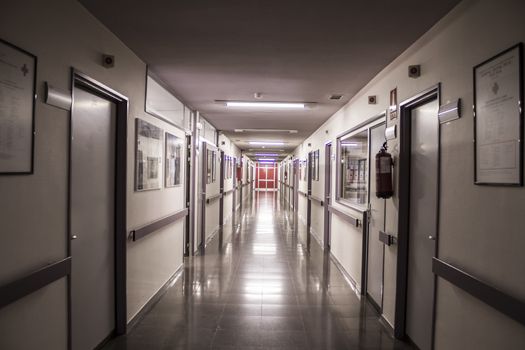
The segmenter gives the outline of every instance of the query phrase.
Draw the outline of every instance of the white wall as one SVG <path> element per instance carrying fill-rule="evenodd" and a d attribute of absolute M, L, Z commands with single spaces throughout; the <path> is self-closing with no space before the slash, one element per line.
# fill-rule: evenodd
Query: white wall
<path fill-rule="evenodd" d="M 463 102 L 463 118 L 441 126 L 441 188 L 439 246 L 439 257 L 463 269 L 521 300 L 525 300 L 525 260 L 522 256 L 522 247 L 525 243 L 525 216 L 521 214 L 525 197 L 525 188 L 481 187 L 473 184 L 473 118 L 471 109 L 473 92 L 472 83 L 472 67 L 516 43 L 525 41 L 525 2 L 505 0 L 496 2 L 467 0 L 462 3 L 381 72 L 348 103 L 317 130 L 294 153 L 303 158 L 302 148 L 310 142 L 313 150 L 330 140 L 335 144 L 337 135 L 384 111 L 388 107 L 389 91 L 397 86 L 399 102 L 441 82 L 441 103 L 461 98 Z M 492 349 L 497 348 L 516 349 L 525 347 L 525 327 L 508 318 L 442 279 L 438 279 L 436 323 L 436 349 Z M 349 226 L 335 219 L 332 226 L 332 250 L 343 245 L 344 249 L 337 253 L 350 274 L 357 278 L 360 270 L 360 241 L 352 238 Z M 395 290 L 397 246 L 385 247 L 384 317 L 393 325 L 395 310 Z M 387 202 L 386 228 L 389 233 L 397 234 L 397 217 L 398 199 L 396 195 Z M 411 64 L 422 64 L 422 76 L 417 79 L 407 78 L 407 67 Z M 397 140 L 389 142 L 389 149 L 397 161 L 398 149 Z M 367 103 L 367 95 L 377 95 L 378 103 L 372 106 Z M 340 210 L 352 211 L 334 203 Z M 333 167 L 333 183 L 335 184 L 335 167 Z M 398 122 L 388 120 L 388 126 Z M 331 195 L 335 198 L 335 185 Z"/>
<path fill-rule="evenodd" d="M 128 319 L 132 318 L 164 284 L 183 263 L 183 252 L 184 220 L 180 220 L 136 242 L 128 241 L 127 264 L 128 278 L 127 282 L 128 298 Z M 137 228 L 185 208 L 185 166 L 186 152 L 182 153 L 181 186 L 141 192 L 133 192 L 134 168 L 134 154 L 128 153 L 128 208 L 128 228 Z M 141 118 L 164 129 L 178 137 L 185 143 L 185 132 L 180 130 L 149 115 L 145 115 Z M 128 137 L 128 150 L 134 151 L 134 137 Z M 134 126 L 129 126 L 128 135 L 134 135 Z"/>
<path fill-rule="evenodd" d="M 48 264 L 66 257 L 67 212 L 68 126 L 69 113 L 42 103 L 43 84 L 46 80 L 55 87 L 70 91 L 70 68 L 74 67 L 124 95 L 130 99 L 128 122 L 128 187 L 127 229 L 130 230 L 176 211 L 182 207 L 181 187 L 136 193 L 133 189 L 134 159 L 134 118 L 139 117 L 176 134 L 176 129 L 146 114 L 144 108 L 146 65 L 76 1 L 56 0 L 43 2 L 26 0 L 15 2 L 3 2 L 0 14 L 0 37 L 38 56 L 37 79 L 37 91 L 39 95 L 35 110 L 35 173 L 31 176 L 0 176 L 0 215 L 2 243 L 0 247 L 0 286 Z M 61 279 L 22 299 L 0 310 L 0 349 L 65 349 L 67 345 L 67 287 L 65 279 Z M 182 224 L 175 224 L 139 241 L 128 243 L 127 271 L 128 319 L 132 317 L 167 280 L 182 262 Z M 115 54 L 117 64 L 110 70 L 100 65 L 102 53 Z"/>

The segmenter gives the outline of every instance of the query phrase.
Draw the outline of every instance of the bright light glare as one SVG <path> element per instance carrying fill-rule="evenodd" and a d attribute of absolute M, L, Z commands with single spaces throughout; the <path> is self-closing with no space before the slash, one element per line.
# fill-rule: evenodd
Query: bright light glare
<path fill-rule="evenodd" d="M 286 109 L 304 109 L 306 104 L 302 103 L 278 102 L 251 102 L 233 101 L 229 101 L 225 103 L 227 107 L 236 107 L 259 108 L 263 108 Z"/>
<path fill-rule="evenodd" d="M 280 146 L 284 145 L 284 142 L 274 142 L 256 141 L 250 141 L 249 143 L 252 145 L 263 145 L 276 146 Z"/>
<path fill-rule="evenodd" d="M 341 145 L 345 147 L 359 147 L 363 144 L 356 142 L 341 142 Z"/>
<path fill-rule="evenodd" d="M 278 154 L 276 153 L 258 153 L 254 154 L 257 156 L 261 156 L 263 157 L 268 156 L 272 157 L 273 156 L 278 156 Z"/>

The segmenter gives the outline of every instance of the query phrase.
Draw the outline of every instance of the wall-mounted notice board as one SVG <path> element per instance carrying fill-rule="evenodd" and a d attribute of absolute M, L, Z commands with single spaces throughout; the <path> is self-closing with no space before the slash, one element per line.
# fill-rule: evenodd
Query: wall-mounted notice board
<path fill-rule="evenodd" d="M 33 174 L 34 118 L 36 74 L 37 57 L 11 44 L 0 39 L 0 174 Z"/>
<path fill-rule="evenodd" d="M 475 183 L 479 185 L 523 185 L 522 146 L 523 129 L 522 66 L 522 45 L 521 43 L 504 51 L 484 62 L 474 67 L 474 118 L 475 154 Z"/>

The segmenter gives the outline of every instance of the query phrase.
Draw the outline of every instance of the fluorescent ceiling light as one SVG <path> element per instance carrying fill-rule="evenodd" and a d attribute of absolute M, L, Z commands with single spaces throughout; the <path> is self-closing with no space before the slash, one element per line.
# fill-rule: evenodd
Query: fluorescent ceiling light
<path fill-rule="evenodd" d="M 248 149 L 248 151 L 261 151 L 261 149 L 259 148 L 252 148 Z M 284 150 L 280 149 L 273 149 L 270 151 L 275 152 L 284 152 Z"/>
<path fill-rule="evenodd" d="M 282 129 L 234 129 L 234 132 L 238 133 L 247 132 L 262 132 L 277 133 L 281 132 L 282 133 L 288 133 L 293 134 L 298 133 L 298 130 Z"/>
<path fill-rule="evenodd" d="M 359 147 L 363 144 L 356 142 L 341 142 L 342 147 L 343 146 L 350 147 Z"/>
<path fill-rule="evenodd" d="M 273 163 L 271 164 L 275 163 L 275 161 L 261 160 L 256 162 L 261 163 L 268 164 Z"/>
<path fill-rule="evenodd" d="M 274 161 L 277 159 L 273 158 L 256 158 L 260 161 Z"/>
<path fill-rule="evenodd" d="M 255 102 L 233 101 L 226 101 L 226 106 L 228 107 L 261 108 L 284 109 L 305 109 L 305 103 L 280 102 Z"/>
<path fill-rule="evenodd" d="M 274 156 L 278 156 L 278 154 L 276 153 L 257 153 L 254 155 L 259 156 L 271 156 L 269 157 Z"/>
<path fill-rule="evenodd" d="M 252 145 L 261 145 L 276 146 L 280 146 L 284 145 L 284 142 L 275 142 L 257 141 L 250 141 L 249 144 Z"/>

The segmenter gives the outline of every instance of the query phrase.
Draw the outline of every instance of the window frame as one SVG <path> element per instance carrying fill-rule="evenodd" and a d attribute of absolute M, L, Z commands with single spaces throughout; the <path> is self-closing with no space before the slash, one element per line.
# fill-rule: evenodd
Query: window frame
<path fill-rule="evenodd" d="M 335 188 L 336 194 L 336 202 L 346 207 L 362 212 L 366 211 L 368 208 L 370 200 L 370 178 L 371 153 L 370 136 L 372 128 L 384 123 L 388 124 L 386 116 L 386 112 L 382 112 L 382 113 L 371 118 L 370 118 L 354 127 L 337 136 L 336 141 L 336 166 L 335 170 L 336 174 L 336 184 Z M 341 196 L 341 165 L 342 167 L 341 158 L 341 140 L 358 134 L 366 130 L 367 136 L 367 173 L 365 177 L 367 181 L 367 194 L 366 196 L 367 200 L 365 204 L 358 204 L 346 199 Z"/>

